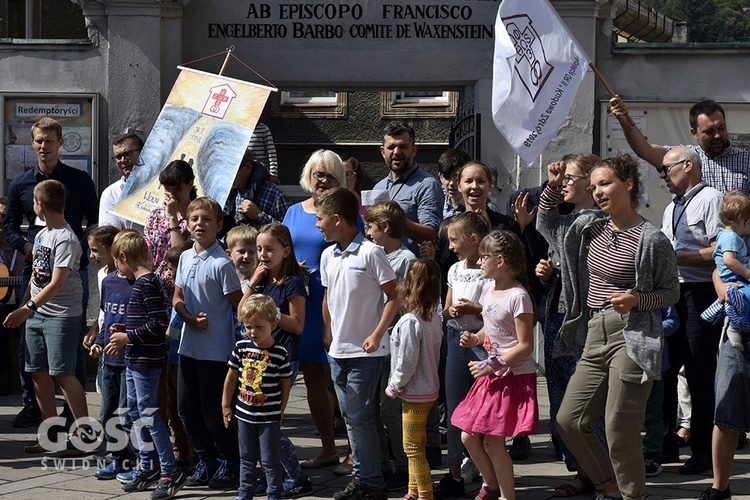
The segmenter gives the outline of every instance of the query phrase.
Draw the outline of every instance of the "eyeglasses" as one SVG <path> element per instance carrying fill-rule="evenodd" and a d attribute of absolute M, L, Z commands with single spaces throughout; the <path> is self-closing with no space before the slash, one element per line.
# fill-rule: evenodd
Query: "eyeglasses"
<path fill-rule="evenodd" d="M 338 183 L 338 180 L 334 175 L 321 172 L 314 172 L 310 175 L 316 179 L 321 182 L 326 180 L 330 183 Z"/>
<path fill-rule="evenodd" d="M 585 176 L 579 175 L 570 174 L 566 174 L 563 178 L 563 183 L 566 185 L 570 185 L 579 180 L 585 178 Z"/>
<path fill-rule="evenodd" d="M 115 155 L 111 157 L 113 160 L 118 161 L 122 159 L 129 160 L 132 158 L 134 153 L 140 151 L 141 151 L 140 147 L 139 149 L 129 150 L 127 150 L 121 153 Z"/>
<path fill-rule="evenodd" d="M 491 254 L 481 254 L 480 252 L 479 257 L 479 261 L 483 261 L 493 257 L 495 257 L 495 255 Z"/>
<path fill-rule="evenodd" d="M 667 164 L 663 164 L 662 163 L 661 168 L 657 168 L 657 173 L 662 174 L 668 175 L 670 170 L 675 166 L 685 162 L 687 161 L 687 158 L 682 160 Z"/>
<path fill-rule="evenodd" d="M 346 171 L 346 177 L 356 177 L 358 175 L 357 172 L 353 171 Z"/>

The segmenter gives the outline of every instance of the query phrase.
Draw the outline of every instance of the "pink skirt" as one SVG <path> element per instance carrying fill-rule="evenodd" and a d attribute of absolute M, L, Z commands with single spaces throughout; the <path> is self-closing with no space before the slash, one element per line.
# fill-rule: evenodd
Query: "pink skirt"
<path fill-rule="evenodd" d="M 497 436 L 512 437 L 519 435 L 537 434 L 539 425 L 539 415 L 536 389 L 537 373 L 517 375 L 512 374 L 502 377 L 491 375 L 477 379 L 463 401 L 457 406 L 452 415 L 451 421 L 453 425 L 470 434 L 485 434 Z"/>

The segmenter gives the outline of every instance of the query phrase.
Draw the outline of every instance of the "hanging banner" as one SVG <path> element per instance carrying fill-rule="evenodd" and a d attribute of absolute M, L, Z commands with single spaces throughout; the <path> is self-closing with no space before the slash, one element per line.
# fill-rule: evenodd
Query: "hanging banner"
<path fill-rule="evenodd" d="M 503 0 L 499 8 L 495 28 L 496 33 L 493 72 L 492 114 L 495 125 L 526 164 L 532 164 L 559 130 L 570 108 L 588 67 L 589 60 L 555 10 L 547 0 Z"/>
<path fill-rule="evenodd" d="M 162 205 L 164 192 L 158 181 L 159 174 L 169 162 L 180 159 L 189 162 L 193 168 L 198 195 L 211 197 L 224 205 L 250 138 L 270 93 L 276 89 L 179 66 L 181 71 L 130 175 L 120 199 L 113 211 L 117 215 L 144 225 L 150 211 Z"/>

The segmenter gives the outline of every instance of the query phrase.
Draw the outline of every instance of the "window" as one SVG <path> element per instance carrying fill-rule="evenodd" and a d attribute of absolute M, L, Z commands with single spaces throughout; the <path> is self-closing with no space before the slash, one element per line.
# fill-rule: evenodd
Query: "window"
<path fill-rule="evenodd" d="M 347 93 L 332 91 L 281 91 L 276 99 L 272 99 L 273 103 L 273 113 L 275 117 L 290 118 L 304 117 L 311 118 L 347 118 Z"/>
<path fill-rule="evenodd" d="M 398 117 L 451 118 L 456 116 L 458 101 L 458 92 L 433 90 L 431 91 L 394 91 L 381 94 L 381 117 Z"/>
<path fill-rule="evenodd" d="M 0 38 L 16 39 L 77 40 L 88 38 L 82 7 L 69 0 L 7 0 L 0 3 Z"/>

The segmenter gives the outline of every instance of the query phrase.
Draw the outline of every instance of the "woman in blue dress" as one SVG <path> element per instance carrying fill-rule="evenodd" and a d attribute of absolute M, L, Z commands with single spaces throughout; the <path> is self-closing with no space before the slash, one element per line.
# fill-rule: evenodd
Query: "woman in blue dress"
<path fill-rule="evenodd" d="M 297 259 L 303 266 L 304 271 L 309 280 L 305 327 L 300 340 L 300 367 L 303 373 L 309 408 L 321 440 L 322 448 L 313 459 L 302 462 L 302 468 L 317 468 L 338 464 L 339 459 L 334 440 L 333 419 L 333 411 L 336 404 L 335 394 L 332 387 L 327 384 L 329 364 L 326 348 L 323 341 L 322 303 L 324 291 L 319 270 L 320 258 L 324 249 L 331 244 L 325 241 L 320 231 L 315 228 L 316 221 L 314 204 L 317 197 L 325 191 L 333 187 L 346 186 L 346 175 L 342 161 L 336 153 L 328 150 L 318 150 L 311 155 L 304 167 L 300 180 L 301 187 L 312 194 L 311 197 L 289 208 L 283 221 L 291 233 Z"/>

